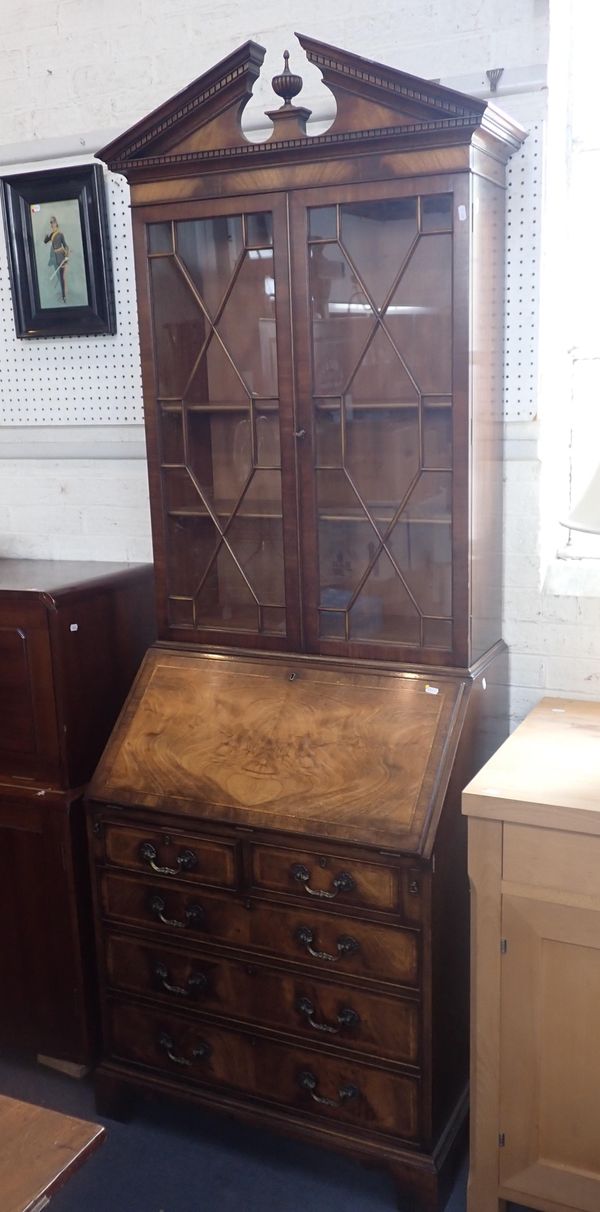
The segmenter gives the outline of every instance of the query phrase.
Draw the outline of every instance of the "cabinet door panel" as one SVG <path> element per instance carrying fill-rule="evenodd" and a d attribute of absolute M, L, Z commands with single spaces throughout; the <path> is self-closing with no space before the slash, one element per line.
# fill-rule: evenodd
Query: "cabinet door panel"
<path fill-rule="evenodd" d="M 507 1141 L 500 1153 L 500 1184 L 503 1192 L 577 1207 L 582 1212 L 595 1212 L 600 1205 L 600 1146 L 597 1127 L 600 1120 L 600 1053 L 595 1043 L 600 1015 L 600 912 L 525 898 L 504 896 L 502 932 L 508 943 L 502 962 L 501 1058 L 501 1091 L 500 1124 Z"/>
<path fill-rule="evenodd" d="M 60 762 L 58 737 L 54 708 L 54 683 L 46 610 L 37 603 L 29 604 L 20 601 L 14 606 L 4 600 L 0 628 L 0 771 L 8 776 L 19 775 L 56 781 Z"/>
<path fill-rule="evenodd" d="M 269 647 L 286 647 L 293 642 L 298 623 L 290 364 L 287 269 L 287 224 L 282 199 L 234 200 L 217 215 L 215 203 L 187 207 L 168 223 L 152 214 L 145 230 L 145 251 L 149 273 L 157 452 L 163 507 L 155 523 L 164 557 L 159 560 L 159 575 L 164 578 L 163 605 L 165 631 L 170 638 L 228 640 L 237 634 L 247 643 Z M 287 441 L 281 442 L 281 428 L 286 429 Z"/>
<path fill-rule="evenodd" d="M 377 648 L 377 654 L 440 661 L 452 651 L 455 610 L 453 541 L 457 539 L 453 475 L 455 408 L 453 370 L 456 353 L 467 356 L 454 317 L 456 287 L 454 269 L 454 198 L 450 180 L 443 190 L 427 181 L 298 193 L 292 202 L 293 257 L 292 287 L 308 280 L 308 304 L 296 299 L 297 374 L 308 440 L 302 451 L 303 556 L 306 575 L 306 623 L 309 647 L 320 652 L 365 656 Z"/>

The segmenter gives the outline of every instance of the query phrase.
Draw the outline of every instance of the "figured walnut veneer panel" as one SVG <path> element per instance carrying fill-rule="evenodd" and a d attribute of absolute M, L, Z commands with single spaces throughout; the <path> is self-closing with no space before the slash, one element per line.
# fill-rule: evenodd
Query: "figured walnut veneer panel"
<path fill-rule="evenodd" d="M 442 678 L 431 688 L 424 676 L 383 674 L 332 669 L 314 664 L 174 654 L 151 650 L 129 706 L 94 778 L 90 793 L 93 798 L 138 804 L 256 826 L 285 828 L 417 849 L 438 803 L 463 687 L 460 679 Z"/>

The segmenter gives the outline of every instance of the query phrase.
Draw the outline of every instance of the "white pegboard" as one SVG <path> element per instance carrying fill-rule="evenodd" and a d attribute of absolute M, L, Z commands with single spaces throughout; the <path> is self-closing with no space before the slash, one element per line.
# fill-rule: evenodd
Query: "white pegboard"
<path fill-rule="evenodd" d="M 106 174 L 107 203 L 117 324 L 115 335 L 61 337 L 26 339 L 16 337 L 4 232 L 0 230 L 0 426 L 26 426 L 126 424 L 141 423 L 143 419 L 142 389 L 128 183 L 116 174 Z"/>
<path fill-rule="evenodd" d="M 536 414 L 539 307 L 540 249 L 540 227 L 542 184 L 543 138 L 544 125 L 541 121 L 531 125 L 528 137 L 519 152 L 514 154 L 509 162 L 507 178 L 506 224 L 505 344 L 504 355 L 504 417 L 510 421 L 531 420 Z"/>

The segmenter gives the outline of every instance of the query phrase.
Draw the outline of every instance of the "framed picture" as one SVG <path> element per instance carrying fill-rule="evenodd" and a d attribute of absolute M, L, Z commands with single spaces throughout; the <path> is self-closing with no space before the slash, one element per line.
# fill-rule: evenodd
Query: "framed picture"
<path fill-rule="evenodd" d="M 17 336 L 27 338 L 114 333 L 116 329 L 103 172 L 100 165 L 90 164 L 85 166 L 6 177 L 2 180 L 5 222 Z"/>

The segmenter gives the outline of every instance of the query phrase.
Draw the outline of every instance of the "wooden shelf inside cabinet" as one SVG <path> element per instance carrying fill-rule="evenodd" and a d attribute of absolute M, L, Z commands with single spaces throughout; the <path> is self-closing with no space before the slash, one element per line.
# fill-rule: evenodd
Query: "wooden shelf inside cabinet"
<path fill-rule="evenodd" d="M 217 415 L 235 413 L 248 413 L 252 405 L 256 412 L 275 413 L 280 409 L 277 401 L 253 398 L 246 401 L 236 402 L 217 402 L 195 403 L 187 401 L 170 401 L 160 400 L 159 402 L 162 412 L 171 413 L 180 413 L 184 411 L 194 414 L 211 414 Z"/>
<path fill-rule="evenodd" d="M 419 407 L 434 410 L 449 411 L 452 407 L 452 401 L 446 398 L 436 399 L 429 397 L 420 404 L 417 400 L 394 401 L 348 401 L 347 406 L 352 412 L 381 411 L 389 412 L 418 411 Z M 314 404 L 317 412 L 339 409 L 341 405 L 339 397 L 333 397 L 329 399 L 320 399 Z"/>
<path fill-rule="evenodd" d="M 174 517 L 203 517 L 208 519 L 215 516 L 224 520 L 234 516 L 241 519 L 266 520 L 281 520 L 282 516 L 281 508 L 269 503 L 258 503 L 239 507 L 237 501 L 228 502 L 220 501 L 214 504 L 212 511 L 201 506 L 171 507 L 167 507 L 167 515 Z"/>

